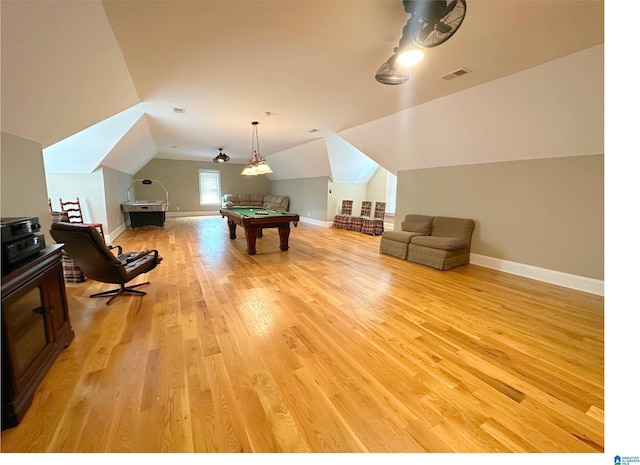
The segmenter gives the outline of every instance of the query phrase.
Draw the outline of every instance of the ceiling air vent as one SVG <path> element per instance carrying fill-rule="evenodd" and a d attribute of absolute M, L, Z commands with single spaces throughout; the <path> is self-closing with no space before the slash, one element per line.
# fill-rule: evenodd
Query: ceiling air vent
<path fill-rule="evenodd" d="M 176 113 L 182 114 L 186 113 L 186 109 L 182 108 L 173 107 L 173 112 Z"/>
<path fill-rule="evenodd" d="M 442 79 L 446 80 L 450 80 L 460 76 L 466 75 L 467 74 L 471 71 L 465 68 L 460 68 L 456 70 L 441 76 L 439 77 Z"/>

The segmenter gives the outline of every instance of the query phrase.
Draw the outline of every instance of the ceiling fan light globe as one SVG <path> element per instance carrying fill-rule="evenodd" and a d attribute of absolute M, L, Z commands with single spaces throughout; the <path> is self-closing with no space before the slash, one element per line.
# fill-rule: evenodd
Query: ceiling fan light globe
<path fill-rule="evenodd" d="M 395 85 L 402 84 L 408 81 L 409 77 L 409 72 L 407 67 L 402 66 L 397 63 L 397 55 L 393 54 L 377 71 L 375 77 L 378 82 L 389 85 Z"/>
<path fill-rule="evenodd" d="M 421 61 L 425 54 L 421 50 L 415 49 L 411 49 L 400 53 L 397 57 L 397 63 L 402 66 L 412 66 L 416 64 Z"/>

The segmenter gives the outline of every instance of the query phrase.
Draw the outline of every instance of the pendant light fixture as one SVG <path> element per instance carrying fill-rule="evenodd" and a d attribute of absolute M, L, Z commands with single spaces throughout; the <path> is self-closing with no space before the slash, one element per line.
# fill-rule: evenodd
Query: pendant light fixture
<path fill-rule="evenodd" d="M 252 151 L 252 156 L 249 164 L 245 167 L 241 173 L 241 175 L 245 175 L 252 176 L 271 173 L 273 172 L 262 157 L 260 153 L 259 143 L 257 126 L 259 123 L 255 121 L 251 123 L 253 126 Z"/>
<path fill-rule="evenodd" d="M 219 148 L 220 153 L 214 158 L 213 157 L 213 162 L 216 163 L 222 163 L 226 162 L 230 160 L 230 157 L 224 153 L 222 148 Z"/>

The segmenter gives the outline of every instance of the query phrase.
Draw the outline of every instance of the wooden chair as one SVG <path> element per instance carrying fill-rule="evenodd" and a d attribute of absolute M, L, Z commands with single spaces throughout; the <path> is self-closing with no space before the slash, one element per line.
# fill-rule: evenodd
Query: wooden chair
<path fill-rule="evenodd" d="M 74 223 L 87 225 L 96 228 L 104 239 L 103 227 L 101 223 L 86 223 L 84 220 L 79 199 L 80 198 L 76 197 L 76 201 L 70 201 L 64 202 L 61 197 L 59 199 L 61 211 L 67 214 L 69 223 Z"/>

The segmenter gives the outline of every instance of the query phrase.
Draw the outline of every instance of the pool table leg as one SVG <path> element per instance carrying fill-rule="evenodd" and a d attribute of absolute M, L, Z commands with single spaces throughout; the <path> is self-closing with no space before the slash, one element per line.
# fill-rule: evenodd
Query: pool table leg
<path fill-rule="evenodd" d="M 256 241 L 258 234 L 262 229 L 245 227 L 245 235 L 247 246 L 247 251 L 250 256 L 256 254 Z"/>
<path fill-rule="evenodd" d="M 227 221 L 229 230 L 229 236 L 231 240 L 232 240 L 236 239 L 236 225 L 229 217 Z"/>
<path fill-rule="evenodd" d="M 287 251 L 289 247 L 288 246 L 288 240 L 290 233 L 290 228 L 288 222 L 286 226 L 278 226 L 278 230 L 280 239 L 280 249 L 283 251 Z"/>

